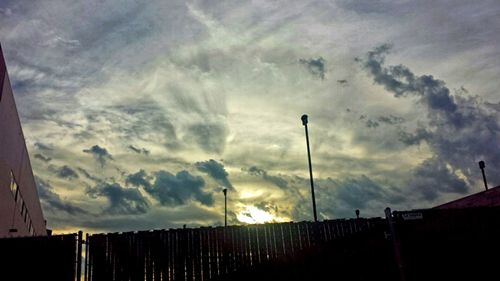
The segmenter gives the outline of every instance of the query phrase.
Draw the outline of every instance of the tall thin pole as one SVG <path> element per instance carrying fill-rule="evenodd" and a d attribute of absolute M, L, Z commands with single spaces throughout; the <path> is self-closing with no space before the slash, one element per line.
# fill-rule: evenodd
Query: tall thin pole
<path fill-rule="evenodd" d="M 309 141 L 308 132 L 308 125 L 307 127 L 308 121 L 308 117 L 305 113 L 301 118 L 302 122 L 305 127 L 306 142 L 307 146 L 308 160 L 309 165 L 310 181 L 312 198 L 313 210 L 314 218 L 314 222 L 317 222 L 317 216 L 316 205 L 314 187 L 311 158 Z"/>
<path fill-rule="evenodd" d="M 488 187 L 486 178 L 484 169 L 485 167 L 485 162 L 483 161 L 479 161 L 479 166 L 482 172 L 483 182 L 484 180 L 485 189 L 488 190 Z"/>
<path fill-rule="evenodd" d="M 225 203 L 224 206 L 225 206 L 224 213 L 224 225 L 226 228 L 227 224 L 227 188 L 223 189 Z"/>

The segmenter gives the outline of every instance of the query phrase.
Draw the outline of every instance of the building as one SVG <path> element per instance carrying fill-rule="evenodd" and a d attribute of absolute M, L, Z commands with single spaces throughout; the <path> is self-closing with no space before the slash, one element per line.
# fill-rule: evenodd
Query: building
<path fill-rule="evenodd" d="M 37 236 L 46 235 L 46 229 L 45 222 L 34 178 L 30 161 L 12 91 L 2 50 L 0 44 L 0 237 Z"/>
<path fill-rule="evenodd" d="M 467 196 L 458 199 L 453 201 L 448 202 L 444 204 L 434 207 L 434 209 L 458 209 L 462 208 L 485 207 L 500 207 L 500 186 L 492 188 Z"/>

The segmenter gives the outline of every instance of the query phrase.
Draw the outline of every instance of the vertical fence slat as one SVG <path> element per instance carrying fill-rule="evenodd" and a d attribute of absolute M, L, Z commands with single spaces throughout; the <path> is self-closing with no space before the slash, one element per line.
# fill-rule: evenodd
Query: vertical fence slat
<path fill-rule="evenodd" d="M 218 237 L 217 232 L 215 229 L 211 229 L 209 233 L 210 240 L 209 241 L 209 245 L 210 251 L 209 249 L 210 255 L 210 274 L 211 278 L 213 278 L 217 276 L 217 241 Z"/>
<path fill-rule="evenodd" d="M 200 235 L 201 234 L 200 229 L 196 229 L 193 232 L 193 280 L 197 281 L 201 280 L 201 254 L 200 250 L 201 246 Z"/>
<path fill-rule="evenodd" d="M 260 250 L 262 251 L 261 256 L 261 262 L 265 262 L 269 261 L 270 256 L 270 252 L 269 245 L 270 247 L 269 239 L 268 226 L 266 225 L 261 225 L 260 230 Z"/>
<path fill-rule="evenodd" d="M 202 280 L 208 280 L 210 279 L 210 275 L 209 254 L 209 246 L 208 229 L 202 227 L 201 232 L 201 247 L 202 255 L 201 260 L 202 276 Z"/>

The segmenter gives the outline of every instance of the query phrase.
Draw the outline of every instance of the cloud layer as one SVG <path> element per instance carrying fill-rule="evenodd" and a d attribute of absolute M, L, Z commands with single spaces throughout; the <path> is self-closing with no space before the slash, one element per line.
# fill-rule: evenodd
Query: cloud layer
<path fill-rule="evenodd" d="M 495 36 L 500 32 L 500 7 L 494 0 L 466 1 L 326 1 L 322 0 L 294 1 L 148 1 L 147 5 L 129 1 L 74 1 L 71 6 L 52 0 L 37 3 L 9 0 L 0 2 L 0 38 L 41 197 L 49 227 L 62 231 L 84 228 L 93 232 L 223 224 L 223 187 L 228 188 L 230 223 L 238 223 L 237 216 L 255 207 L 281 220 L 312 220 L 306 149 L 301 114 L 308 113 L 314 177 L 317 187 L 318 210 L 322 218 L 353 217 L 355 208 L 364 216 L 380 216 L 387 205 L 396 209 L 427 208 L 483 189 L 477 161 L 486 161 L 486 173 L 491 186 L 500 185 L 500 162 L 499 138 L 500 102 L 498 95 L 500 68 L 500 49 Z"/>

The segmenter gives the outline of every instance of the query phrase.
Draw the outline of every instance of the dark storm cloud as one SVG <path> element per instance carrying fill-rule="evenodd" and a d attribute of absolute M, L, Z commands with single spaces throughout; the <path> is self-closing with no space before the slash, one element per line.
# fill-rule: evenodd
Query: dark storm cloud
<path fill-rule="evenodd" d="M 204 192 L 203 189 L 205 182 L 201 177 L 191 175 L 188 171 L 183 171 L 179 172 L 175 175 L 166 171 L 158 171 L 154 173 L 155 179 L 154 183 L 150 186 L 144 189 L 155 198 L 163 205 L 170 206 L 174 206 L 186 204 L 190 200 L 195 200 L 206 206 L 213 206 L 214 201 L 211 193 Z"/>
<path fill-rule="evenodd" d="M 203 162 L 199 162 L 195 163 L 195 166 L 198 170 L 207 174 L 215 180 L 221 185 L 226 188 L 232 190 L 234 189 L 231 183 L 228 178 L 228 174 L 224 168 L 224 166 L 220 163 L 212 159 Z"/>
<path fill-rule="evenodd" d="M 414 177 L 410 183 L 411 189 L 422 195 L 423 198 L 427 200 L 433 200 L 437 198 L 440 192 L 465 194 L 468 190 L 466 182 L 458 177 L 451 171 L 447 168 L 446 163 L 436 158 L 426 160 L 413 171 Z"/>
<path fill-rule="evenodd" d="M 46 162 L 46 163 L 51 161 L 52 159 L 52 158 L 45 156 L 42 154 L 41 154 L 38 153 L 33 156 L 37 159 L 43 160 L 41 161 L 45 162 Z"/>
<path fill-rule="evenodd" d="M 326 67 L 326 61 L 324 58 L 320 57 L 316 59 L 310 58 L 312 59 L 300 59 L 299 62 L 305 66 L 306 66 L 309 72 L 314 76 L 318 77 L 323 80 L 325 79 Z"/>
<path fill-rule="evenodd" d="M 370 119 L 366 121 L 366 124 L 365 122 L 366 127 L 371 128 L 375 128 L 379 126 L 379 123 L 376 121 Z"/>
<path fill-rule="evenodd" d="M 126 183 L 127 185 L 131 185 L 137 187 L 142 187 L 147 189 L 151 188 L 150 179 L 151 178 L 147 176 L 145 171 L 141 169 L 141 170 L 136 173 L 133 174 L 129 174 L 126 178 Z"/>
<path fill-rule="evenodd" d="M 84 175 L 87 179 L 91 180 L 96 183 L 103 183 L 103 180 L 94 176 L 92 176 L 89 172 L 84 169 L 79 167 L 80 168 L 77 168 L 80 173 Z"/>
<path fill-rule="evenodd" d="M 53 212 L 62 211 L 67 213 L 71 215 L 78 215 L 87 214 L 88 212 L 68 202 L 64 202 L 56 192 L 54 191 L 52 186 L 47 182 L 38 177 L 35 177 L 36 185 L 37 183 L 38 192 L 41 202 L 44 205 L 45 209 L 49 210 Z"/>
<path fill-rule="evenodd" d="M 189 139 L 193 139 L 194 141 L 200 148 L 209 153 L 216 153 L 220 154 L 224 151 L 226 143 L 226 138 L 228 134 L 228 129 L 226 124 L 220 123 L 207 123 L 203 124 L 196 124 L 188 127 L 187 136 Z"/>
<path fill-rule="evenodd" d="M 132 188 L 125 188 L 117 183 L 102 183 L 93 188 L 87 188 L 87 194 L 93 198 L 104 197 L 108 200 L 109 206 L 105 209 L 105 213 L 112 214 L 137 214 L 146 213 L 149 208 L 149 204 L 146 198 L 142 196 L 138 189 Z"/>
<path fill-rule="evenodd" d="M 392 115 L 387 115 L 389 116 L 379 116 L 377 120 L 378 122 L 387 124 L 392 125 L 400 124 L 404 122 L 404 118 Z"/>
<path fill-rule="evenodd" d="M 73 169 L 66 165 L 63 166 L 57 169 L 57 176 L 61 178 L 70 179 L 75 179 L 79 177 L 78 175 Z"/>
<path fill-rule="evenodd" d="M 348 80 L 344 79 L 340 79 L 342 80 L 337 80 L 337 83 L 341 85 L 342 86 L 348 86 Z"/>
<path fill-rule="evenodd" d="M 101 165 L 103 168 L 107 160 L 113 160 L 112 155 L 108 153 L 107 149 L 101 147 L 97 145 L 95 145 L 88 149 L 83 150 L 83 152 L 88 153 L 93 155 L 97 162 L 98 161 Z"/>
<path fill-rule="evenodd" d="M 402 191 L 396 187 L 383 185 L 373 180 L 369 176 L 361 175 L 362 176 L 346 177 L 339 180 L 328 178 L 316 178 L 315 183 L 317 206 L 318 213 L 325 215 L 328 218 L 338 218 L 353 217 L 355 209 L 359 209 L 364 216 L 377 216 L 383 213 L 383 209 L 388 206 L 397 206 L 404 205 L 407 199 Z M 295 220 L 311 219 L 312 217 L 310 196 L 307 198 L 300 198 L 293 210 L 293 216 Z M 309 179 L 300 177 L 296 177 L 289 181 L 290 186 L 298 186 L 309 191 Z"/>
<path fill-rule="evenodd" d="M 369 128 L 376 128 L 380 126 L 381 125 L 398 125 L 404 122 L 404 120 L 402 117 L 398 117 L 393 115 L 390 115 L 386 116 L 380 116 L 375 119 L 369 119 L 365 122 L 365 126 Z M 359 119 L 362 120 L 369 118 L 365 115 L 361 115 Z"/>
<path fill-rule="evenodd" d="M 358 177 L 342 179 L 343 180 L 333 180 L 319 181 L 317 185 L 321 188 L 334 187 L 335 197 L 336 199 L 341 201 L 352 209 L 360 209 L 364 208 L 372 201 L 382 202 L 386 204 L 394 204 L 404 200 L 397 192 L 395 193 L 387 187 L 384 187 L 376 183 L 366 176 L 363 175 Z"/>
<path fill-rule="evenodd" d="M 405 131 L 399 131 L 398 139 L 403 143 L 407 145 L 417 145 L 421 143 L 422 141 L 426 141 L 430 139 L 432 136 L 432 134 L 423 128 L 417 128 L 414 133 L 410 133 Z"/>
<path fill-rule="evenodd" d="M 364 60 L 360 60 L 365 68 L 373 77 L 374 81 L 399 98 L 409 96 L 418 98 L 418 102 L 426 110 L 429 121 L 427 126 L 418 128 L 414 133 L 408 132 L 402 132 L 399 136 L 400 140 L 407 144 L 417 144 L 425 140 L 434 154 L 433 162 L 447 163 L 454 169 L 460 170 L 467 178 L 468 184 L 480 179 L 476 168 L 478 159 L 484 159 L 493 170 L 500 170 L 500 149 L 497 149 L 500 141 L 500 114 L 478 98 L 474 96 L 458 95 L 452 95 L 444 82 L 429 75 L 416 76 L 409 68 L 402 65 L 392 66 L 385 66 L 385 57 L 390 49 L 390 45 L 382 45 L 369 52 Z M 441 170 L 447 183 L 453 183 L 458 185 L 459 190 L 462 190 L 462 182 L 457 180 L 450 180 L 451 176 L 447 177 L 443 170 Z M 500 175 L 492 174 L 490 178 L 496 184 L 500 183 Z M 446 192 L 454 190 L 450 188 L 440 189 L 437 185 L 435 190 Z M 429 162 L 425 162 L 421 168 L 428 171 Z M 424 175 L 430 173 L 416 173 L 415 175 Z M 430 195 L 425 198 L 433 198 L 432 193 L 428 192 Z"/>
<path fill-rule="evenodd" d="M 247 171 L 251 174 L 255 175 L 260 176 L 265 180 L 270 182 L 283 189 L 285 189 L 288 187 L 288 183 L 284 178 L 277 176 L 269 175 L 266 171 L 259 168 L 255 166 L 251 166 Z"/>
<path fill-rule="evenodd" d="M 44 151 L 51 151 L 53 150 L 52 147 L 49 146 L 45 144 L 38 142 L 37 142 L 34 144 L 37 149 Z"/>
<path fill-rule="evenodd" d="M 128 148 L 136 153 L 140 154 L 149 155 L 150 153 L 150 151 L 144 148 L 138 148 L 132 145 L 129 145 Z"/>
<path fill-rule="evenodd" d="M 500 102 L 496 103 L 493 103 L 485 102 L 485 106 L 487 106 L 489 108 L 498 112 L 500 112 Z"/>
<path fill-rule="evenodd" d="M 475 118 L 472 114 L 464 115 L 465 112 L 460 111 L 454 97 L 453 97 L 443 81 L 436 79 L 431 75 L 416 76 L 406 67 L 402 65 L 384 67 L 385 56 L 391 48 L 388 44 L 377 47 L 375 50 L 368 53 L 367 58 L 363 63 L 365 68 L 371 73 L 376 83 L 381 85 L 390 92 L 394 93 L 394 97 L 411 96 L 416 96 L 420 98 L 420 102 L 427 106 L 430 111 L 429 116 L 434 117 L 434 121 L 443 121 L 456 127 L 460 128 L 470 124 Z"/>

